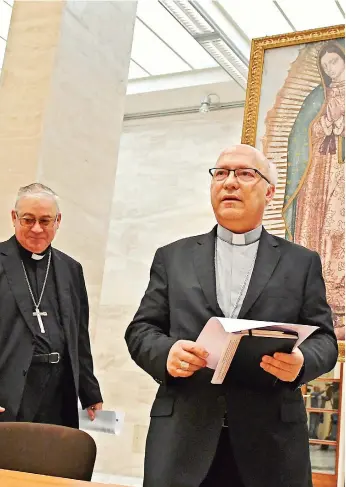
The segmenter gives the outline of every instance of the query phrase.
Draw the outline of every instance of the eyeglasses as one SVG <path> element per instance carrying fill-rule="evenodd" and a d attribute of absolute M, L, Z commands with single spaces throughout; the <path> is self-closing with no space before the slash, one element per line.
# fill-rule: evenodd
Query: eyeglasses
<path fill-rule="evenodd" d="M 222 181 L 226 180 L 229 176 L 232 171 L 239 182 L 248 183 L 254 182 L 258 175 L 270 184 L 271 184 L 269 180 L 258 170 L 254 168 L 239 168 L 235 169 L 219 168 L 212 168 L 208 171 L 215 181 Z"/>
<path fill-rule="evenodd" d="M 17 218 L 22 226 L 26 228 L 31 228 L 38 222 L 41 228 L 52 228 L 57 220 L 57 216 L 54 218 L 46 218 L 38 219 L 30 217 L 19 217 L 18 213 L 16 211 Z"/>

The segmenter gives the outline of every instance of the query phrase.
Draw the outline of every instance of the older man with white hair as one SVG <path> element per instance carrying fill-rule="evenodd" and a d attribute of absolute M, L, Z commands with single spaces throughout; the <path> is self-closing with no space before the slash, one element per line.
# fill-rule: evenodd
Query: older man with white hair
<path fill-rule="evenodd" d="M 149 284 L 136 315 L 126 331 L 126 339 L 132 359 L 160 384 L 151 412 L 151 420 L 146 447 L 144 487 L 312 487 L 306 411 L 299 386 L 333 369 L 337 359 L 337 347 L 318 254 L 268 233 L 262 226 L 264 210 L 274 196 L 276 180 L 275 166 L 253 147 L 241 144 L 221 152 L 215 167 L 211 169 L 211 201 L 218 225 L 209 233 L 180 240 L 157 250 L 152 265 Z M 207 350 L 197 344 L 196 340 L 204 325 L 213 316 L 316 325 L 320 328 L 293 353 L 276 353 L 272 356 L 263 356 L 258 364 L 259 380 L 254 383 L 241 370 L 227 375 L 222 385 L 211 385 L 212 371 L 206 367 Z"/>
<path fill-rule="evenodd" d="M 62 221 L 57 196 L 50 188 L 38 183 L 20 188 L 12 215 L 15 235 L 9 240 L 0 244 L 0 421 L 22 421 L 57 424 L 78 427 L 78 414 L 77 405 L 79 396 L 83 407 L 87 409 L 90 420 L 94 419 L 96 410 L 102 409 L 102 398 L 98 382 L 94 375 L 88 328 L 89 315 L 87 294 L 81 265 L 70 257 L 50 246 Z"/>

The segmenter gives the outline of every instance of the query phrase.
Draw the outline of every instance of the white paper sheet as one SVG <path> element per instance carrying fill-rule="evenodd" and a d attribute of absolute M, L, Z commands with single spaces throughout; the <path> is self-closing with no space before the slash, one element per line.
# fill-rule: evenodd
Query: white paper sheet
<path fill-rule="evenodd" d="M 100 432 L 111 434 L 120 435 L 123 426 L 125 413 L 118 411 L 111 411 L 103 410 L 95 411 L 95 419 L 91 421 L 86 410 L 78 409 L 79 416 L 80 430 Z"/>
<path fill-rule="evenodd" d="M 241 332 L 254 329 L 267 327 L 279 331 L 287 331 L 291 330 L 299 334 L 293 350 L 295 349 L 319 327 L 315 326 L 293 324 L 236 319 L 212 317 L 205 325 L 196 342 L 205 348 L 209 353 L 207 360 L 207 366 L 215 371 L 211 382 L 215 384 L 220 384 L 222 383 L 232 361 L 241 338 Z"/>

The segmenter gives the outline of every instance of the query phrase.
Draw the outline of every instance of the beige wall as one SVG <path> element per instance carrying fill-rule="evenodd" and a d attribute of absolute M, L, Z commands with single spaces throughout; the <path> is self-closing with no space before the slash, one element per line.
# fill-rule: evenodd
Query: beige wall
<path fill-rule="evenodd" d="M 105 407 L 126 411 L 125 425 L 122 436 L 97 435 L 98 453 L 96 471 L 120 475 L 141 477 L 144 457 L 144 445 L 149 419 L 149 412 L 157 384 L 131 361 L 123 338 L 126 327 L 131 320 L 148 283 L 149 268 L 156 248 L 182 237 L 209 231 L 215 223 L 209 202 L 209 168 L 213 166 L 219 153 L 224 147 L 240 141 L 243 109 L 233 109 L 210 113 L 153 119 L 126 123 L 122 134 L 117 172 L 98 321 L 94 341 L 94 353 L 100 378 L 104 389 Z"/>
<path fill-rule="evenodd" d="M 9 214 L 19 186 L 38 181 L 48 185 L 61 196 L 62 224 L 54 244 L 59 248 L 83 263 L 91 305 L 91 336 L 94 330 L 101 289 L 120 137 L 121 133 L 136 7 L 135 1 L 82 1 L 35 2 L 15 2 L 0 83 L 0 166 L 1 170 L 0 191 L 0 240 L 7 239 L 12 233 Z"/>

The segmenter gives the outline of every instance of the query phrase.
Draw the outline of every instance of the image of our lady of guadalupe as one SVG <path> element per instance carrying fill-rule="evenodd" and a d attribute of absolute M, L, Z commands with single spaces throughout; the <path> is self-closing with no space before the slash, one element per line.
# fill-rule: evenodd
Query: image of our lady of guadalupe
<path fill-rule="evenodd" d="M 305 99 L 294 123 L 288 139 L 288 156 L 287 179 L 283 212 L 286 228 L 286 238 L 318 252 L 321 257 L 328 301 L 332 309 L 335 330 L 339 339 L 345 339 L 344 327 L 345 305 L 344 232 L 345 216 L 345 199 L 344 194 L 345 176 L 344 172 L 345 152 L 345 66 L 344 39 L 321 43 L 316 53 L 316 60 L 320 82 Z"/>

